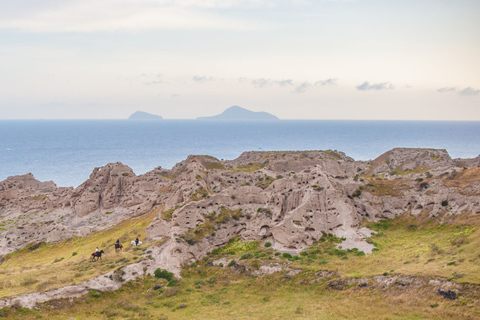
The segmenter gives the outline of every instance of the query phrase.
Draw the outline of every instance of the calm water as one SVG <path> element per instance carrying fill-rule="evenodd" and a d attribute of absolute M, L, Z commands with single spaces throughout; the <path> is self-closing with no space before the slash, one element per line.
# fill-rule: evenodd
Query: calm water
<path fill-rule="evenodd" d="M 357 160 L 370 160 L 395 147 L 414 147 L 447 149 L 452 158 L 472 158 L 480 154 L 480 122 L 374 121 L 300 121 L 292 120 L 245 122 L 225 122 L 186 120 L 141 121 L 111 120 L 2 120 L 0 124 L 0 182 L 10 176 L 32 172 L 40 181 L 53 180 L 60 186 L 77 186 L 87 179 L 94 168 L 119 161 L 131 167 L 136 174 L 142 174 L 158 166 L 169 168 L 191 154 L 206 154 L 222 159 L 234 159 L 244 151 L 257 150 L 309 150 L 330 149 L 342 151 Z"/>

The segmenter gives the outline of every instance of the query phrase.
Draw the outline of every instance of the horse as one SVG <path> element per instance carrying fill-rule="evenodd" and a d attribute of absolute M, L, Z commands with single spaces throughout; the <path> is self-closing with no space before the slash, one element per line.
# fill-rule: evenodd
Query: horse
<path fill-rule="evenodd" d="M 91 257 L 93 261 L 99 261 L 97 260 L 102 258 L 101 257 L 104 252 L 102 249 L 101 251 L 92 253 Z"/>
<path fill-rule="evenodd" d="M 142 243 L 140 240 L 137 245 L 136 243 L 133 239 L 131 242 L 132 247 L 133 246 L 134 247 L 142 244 Z"/>
<path fill-rule="evenodd" d="M 123 249 L 123 245 L 119 243 L 120 244 L 115 243 L 115 251 L 117 251 L 117 249 L 122 250 Z"/>

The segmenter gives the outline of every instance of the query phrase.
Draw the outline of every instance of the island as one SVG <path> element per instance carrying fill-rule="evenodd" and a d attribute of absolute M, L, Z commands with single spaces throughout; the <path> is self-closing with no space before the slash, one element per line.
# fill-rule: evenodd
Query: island
<path fill-rule="evenodd" d="M 214 116 L 206 117 L 198 117 L 197 120 L 280 120 L 276 116 L 266 112 L 256 112 L 248 110 L 239 106 L 232 106 L 224 111 L 223 113 Z"/>
<path fill-rule="evenodd" d="M 161 116 L 156 115 L 141 111 L 138 111 L 134 113 L 127 119 L 130 120 L 161 120 L 164 118 Z"/>

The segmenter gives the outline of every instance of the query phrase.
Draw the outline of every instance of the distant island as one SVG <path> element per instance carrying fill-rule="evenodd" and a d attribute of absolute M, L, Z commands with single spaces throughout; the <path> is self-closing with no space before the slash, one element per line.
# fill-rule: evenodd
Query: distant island
<path fill-rule="evenodd" d="M 161 116 L 156 115 L 141 111 L 138 111 L 134 113 L 127 119 L 130 120 L 161 120 L 164 118 Z"/>
<path fill-rule="evenodd" d="M 279 118 L 269 113 L 265 112 L 256 112 L 248 110 L 239 106 L 232 106 L 224 111 L 224 112 L 218 115 L 207 117 L 198 117 L 197 120 L 279 120 Z"/>

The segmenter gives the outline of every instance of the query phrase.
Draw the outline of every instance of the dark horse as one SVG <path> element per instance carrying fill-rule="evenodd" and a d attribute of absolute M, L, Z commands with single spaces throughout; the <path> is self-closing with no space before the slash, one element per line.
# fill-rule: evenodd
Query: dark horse
<path fill-rule="evenodd" d="M 119 243 L 120 244 L 115 243 L 115 251 L 117 251 L 117 249 L 122 250 L 123 249 L 123 245 Z"/>
<path fill-rule="evenodd" d="M 101 259 L 101 257 L 104 252 L 102 249 L 101 251 L 92 253 L 91 258 L 92 256 L 92 260 L 97 261 L 99 260 L 97 259 Z"/>

